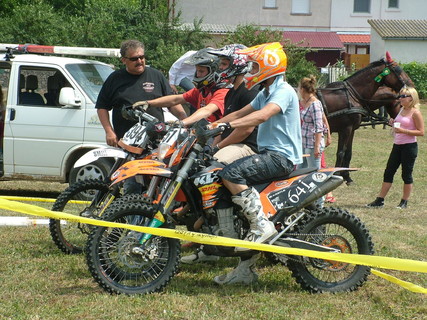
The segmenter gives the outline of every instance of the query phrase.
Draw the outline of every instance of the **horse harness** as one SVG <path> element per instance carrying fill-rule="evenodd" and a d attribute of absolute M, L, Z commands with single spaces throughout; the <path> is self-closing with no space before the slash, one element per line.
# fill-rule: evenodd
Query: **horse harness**
<path fill-rule="evenodd" d="M 337 83 L 341 84 L 342 82 L 342 86 L 335 88 L 326 88 L 318 89 L 316 93 L 317 97 L 322 103 L 325 114 L 328 118 L 334 117 L 342 115 L 355 114 L 361 114 L 365 117 L 368 117 L 368 121 L 372 122 L 373 120 L 378 121 L 382 123 L 388 123 L 387 117 L 382 117 L 378 115 L 369 108 L 369 102 L 375 102 L 378 100 L 367 100 L 360 96 L 360 95 L 350 82 L 346 79 Z M 347 100 L 347 108 L 330 113 L 329 112 L 323 95 L 322 90 L 334 91 L 343 90 L 346 96 Z M 386 76 L 391 72 L 387 63 L 387 66 L 380 74 L 375 77 L 375 81 L 379 82 Z M 350 101 L 350 98 L 359 103 L 360 106 L 352 104 Z M 404 81 L 400 78 L 400 75 L 398 75 L 399 80 L 405 85 L 406 85 Z M 393 72 L 398 73 L 394 70 L 393 68 Z"/>

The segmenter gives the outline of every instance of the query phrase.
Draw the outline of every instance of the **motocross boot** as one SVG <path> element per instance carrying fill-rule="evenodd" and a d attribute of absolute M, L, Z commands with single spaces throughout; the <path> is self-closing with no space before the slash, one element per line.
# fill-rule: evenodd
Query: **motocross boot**
<path fill-rule="evenodd" d="M 245 284 L 250 284 L 256 282 L 258 279 L 258 274 L 253 270 L 256 262 L 260 256 L 260 254 L 255 254 L 251 258 L 244 260 L 241 259 L 237 267 L 227 274 L 222 275 L 214 277 L 214 282 L 220 285 L 240 283 Z"/>
<path fill-rule="evenodd" d="M 240 193 L 239 195 L 232 196 L 232 201 L 237 205 L 241 207 L 241 210 L 250 223 L 250 229 L 244 240 L 259 243 L 265 242 L 275 235 L 277 234 L 274 224 L 268 220 L 263 211 L 259 193 L 253 188 L 248 188 Z M 251 249 L 246 248 L 236 247 L 235 250 L 238 251 L 247 251 Z"/>
<path fill-rule="evenodd" d="M 190 255 L 181 257 L 181 263 L 188 264 L 195 264 L 203 262 L 212 262 L 217 261 L 219 260 L 219 256 L 211 255 L 209 255 L 203 252 L 203 246 L 202 246 L 196 251 Z"/>

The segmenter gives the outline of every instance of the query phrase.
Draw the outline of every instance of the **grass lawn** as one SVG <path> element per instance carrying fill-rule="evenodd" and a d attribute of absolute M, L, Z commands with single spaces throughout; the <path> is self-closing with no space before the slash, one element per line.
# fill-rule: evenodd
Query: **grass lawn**
<path fill-rule="evenodd" d="M 53 243 L 47 227 L 0 227 L 0 319 L 196 319 L 397 319 L 427 319 L 427 295 L 413 293 L 373 275 L 358 291 L 350 293 L 312 295 L 302 290 L 294 280 L 286 267 L 270 264 L 264 258 L 258 263 L 259 282 L 252 286 L 241 286 L 219 287 L 213 284 L 212 277 L 230 271 L 237 263 L 236 259 L 221 259 L 215 263 L 195 265 L 183 265 L 179 273 L 164 292 L 145 296 L 113 296 L 106 293 L 93 281 L 88 271 L 83 255 L 63 255 Z M 414 190 L 406 210 L 396 210 L 402 191 L 402 183 L 399 171 L 383 209 L 369 209 L 364 206 L 375 199 L 381 185 L 383 171 L 392 145 L 389 129 L 383 130 L 381 125 L 375 128 L 367 127 L 356 130 L 352 166 L 361 170 L 351 174 L 356 184 L 349 186 L 343 185 L 333 192 L 337 202 L 333 205 L 344 208 L 360 217 L 370 230 L 375 244 L 376 255 L 427 261 L 427 158 L 426 137 L 419 138 L 419 153 L 414 172 Z M 0 182 L 0 190 L 41 188 L 49 191 L 64 188 L 59 184 L 44 183 Z M 385 270 L 381 270 L 396 277 L 427 288 L 427 274 Z M 334 133 L 332 146 L 326 148 L 328 163 L 334 164 L 337 137 Z M 23 215 L 0 210 L 2 216 Z M 51 203 L 33 203 L 50 209 Z M 423 118 L 427 119 L 426 105 L 424 105 Z"/>

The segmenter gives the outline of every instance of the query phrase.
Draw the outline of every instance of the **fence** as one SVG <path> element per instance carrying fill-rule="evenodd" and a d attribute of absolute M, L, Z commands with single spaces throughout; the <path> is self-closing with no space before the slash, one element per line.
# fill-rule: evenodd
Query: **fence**
<path fill-rule="evenodd" d="M 327 79 L 325 79 L 327 85 L 328 83 L 339 81 L 348 76 L 349 74 L 345 66 L 333 66 L 329 65 L 321 69 L 322 76 L 323 75 L 325 75 Z"/>

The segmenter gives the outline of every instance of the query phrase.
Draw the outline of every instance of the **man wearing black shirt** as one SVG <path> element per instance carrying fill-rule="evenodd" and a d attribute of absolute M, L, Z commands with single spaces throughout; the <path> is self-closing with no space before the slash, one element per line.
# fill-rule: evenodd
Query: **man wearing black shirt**
<path fill-rule="evenodd" d="M 133 39 L 122 42 L 120 52 L 122 56 L 121 59 L 126 68 L 114 71 L 107 79 L 102 87 L 96 103 L 97 112 L 102 125 L 106 133 L 106 141 L 109 146 L 117 146 L 118 141 L 135 123 L 131 121 L 124 119 L 121 114 L 121 108 L 125 105 L 131 105 L 137 101 L 154 99 L 163 96 L 173 94 L 168 82 L 164 76 L 157 70 L 146 65 L 144 45 L 139 41 Z M 184 119 L 187 115 L 181 105 L 176 105 L 170 108 L 171 112 L 180 119 Z M 149 108 L 147 112 L 162 121 L 164 120 L 163 112 L 161 108 Z M 112 126 L 109 117 L 109 111 L 113 109 L 112 122 Z"/>

